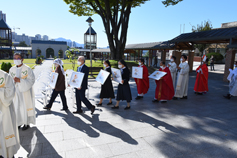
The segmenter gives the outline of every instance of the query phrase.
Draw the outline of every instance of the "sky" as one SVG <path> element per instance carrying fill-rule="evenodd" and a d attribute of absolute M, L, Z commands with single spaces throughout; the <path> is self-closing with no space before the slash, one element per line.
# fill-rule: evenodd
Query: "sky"
<path fill-rule="evenodd" d="M 221 23 L 232 22 L 237 21 L 237 0 L 186 0 L 174 6 L 165 7 L 161 2 L 163 0 L 150 0 L 138 7 L 132 9 L 128 29 L 127 40 L 127 44 L 143 43 L 164 41 L 172 39 L 180 34 L 180 26 L 182 26 L 181 31 L 185 33 L 191 32 L 193 25 L 201 24 L 202 21 L 210 20 L 214 28 L 218 28 L 221 27 Z M 16 30 L 16 34 L 20 34 L 24 33 L 30 36 L 35 36 L 36 34 L 47 35 L 51 38 L 57 38 L 62 37 L 83 44 L 84 42 L 84 34 L 89 27 L 86 21 L 88 17 L 80 17 L 69 12 L 69 6 L 62 0 L 0 0 L 0 10 L 6 13 L 7 23 L 11 28 L 21 28 Z M 97 47 L 107 47 L 108 43 L 103 24 L 99 15 L 92 15 L 93 21 L 92 26 L 97 33 Z"/>

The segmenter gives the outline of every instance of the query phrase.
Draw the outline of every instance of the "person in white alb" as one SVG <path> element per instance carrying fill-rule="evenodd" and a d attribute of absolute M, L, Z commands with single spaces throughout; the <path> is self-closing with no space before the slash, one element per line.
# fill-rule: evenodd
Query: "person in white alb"
<path fill-rule="evenodd" d="M 11 158 L 16 154 L 20 147 L 19 135 L 17 126 L 16 121 L 16 117 L 13 103 L 13 99 L 15 94 L 15 89 L 14 85 L 13 80 L 10 76 L 10 75 L 5 72 L 1 70 L 0 71 L 0 157 L 9 158 Z"/>
<path fill-rule="evenodd" d="M 177 69 L 177 64 L 175 63 L 176 57 L 174 56 L 172 56 L 169 65 L 168 63 L 169 70 L 170 70 L 173 83 L 173 87 L 175 88 L 176 79 Z"/>
<path fill-rule="evenodd" d="M 235 69 L 234 70 L 230 69 L 230 73 L 227 79 L 230 81 L 229 86 L 229 93 L 223 97 L 225 97 L 225 98 L 229 99 L 234 96 L 237 96 L 237 60 L 234 65 Z"/>
<path fill-rule="evenodd" d="M 188 88 L 189 78 L 189 66 L 187 62 L 186 63 L 187 57 L 186 55 L 182 55 L 180 60 L 181 62 L 177 68 L 178 70 L 177 83 L 176 88 L 175 95 L 173 99 L 176 100 L 179 98 L 182 99 L 187 99 Z"/>
<path fill-rule="evenodd" d="M 33 85 L 35 81 L 35 77 L 32 69 L 23 63 L 23 58 L 21 54 L 19 53 L 15 53 L 14 56 L 14 64 L 17 66 L 12 67 L 9 71 L 10 74 L 14 81 L 16 90 L 15 95 L 13 102 L 15 107 L 17 122 L 17 124 L 20 128 L 20 126 L 24 125 L 22 129 L 23 130 L 25 130 L 29 128 L 30 123 L 35 124 L 36 119 L 35 118 L 35 101 L 33 89 Z"/>

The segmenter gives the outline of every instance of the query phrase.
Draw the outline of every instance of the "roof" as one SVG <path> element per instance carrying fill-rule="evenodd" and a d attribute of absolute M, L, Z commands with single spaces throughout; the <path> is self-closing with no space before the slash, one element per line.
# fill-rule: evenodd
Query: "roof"
<path fill-rule="evenodd" d="M 231 38 L 237 38 L 237 27 L 233 27 L 229 28 L 220 28 L 207 31 L 197 32 L 188 33 L 182 34 L 174 38 L 175 39 L 170 40 L 170 42 L 182 42 L 199 43 L 229 43 Z"/>
<path fill-rule="evenodd" d="M 32 50 L 32 47 L 16 47 L 4 46 L 0 46 L 0 50 L 11 50 L 12 49 L 14 51 L 23 51 Z"/>
<path fill-rule="evenodd" d="M 110 53 L 111 52 L 109 48 L 107 49 L 93 49 L 92 52 L 103 52 L 104 53 L 105 52 Z"/>
<path fill-rule="evenodd" d="M 170 43 L 169 41 L 165 41 L 163 42 L 157 42 L 147 43 L 133 44 L 129 44 L 124 48 L 127 49 L 139 49 L 143 50 L 150 49 L 172 49 L 174 45 L 174 43 Z"/>
<path fill-rule="evenodd" d="M 11 29 L 2 18 L 0 21 L 0 29 L 6 29 L 11 30 Z"/>
<path fill-rule="evenodd" d="M 91 26 L 91 35 L 93 35 L 97 34 L 93 28 Z M 90 26 L 87 31 L 86 30 L 85 34 L 89 35 L 90 31 Z"/>
<path fill-rule="evenodd" d="M 63 45 L 67 45 L 67 42 L 63 41 L 48 41 L 36 40 L 32 40 L 31 44 L 50 44 Z"/>

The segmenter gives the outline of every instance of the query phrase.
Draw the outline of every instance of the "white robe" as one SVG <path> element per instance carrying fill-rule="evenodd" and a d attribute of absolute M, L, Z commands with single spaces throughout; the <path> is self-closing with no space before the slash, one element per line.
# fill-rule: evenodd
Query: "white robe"
<path fill-rule="evenodd" d="M 235 70 L 230 70 L 230 73 L 227 79 L 230 81 L 229 86 L 229 94 L 232 96 L 237 96 L 237 68 L 233 69 Z"/>
<path fill-rule="evenodd" d="M 1 111 L 0 118 L 0 139 L 1 137 L 0 146 L 0 155 L 1 155 L 5 158 L 11 158 L 16 154 L 20 147 L 19 134 L 17 125 L 15 112 L 13 104 L 13 100 L 15 93 L 15 89 L 13 79 L 6 73 L 1 70 L 0 71 L 0 113 Z"/>
<path fill-rule="evenodd" d="M 170 70 L 173 83 L 174 88 L 175 87 L 176 79 L 177 70 L 177 66 L 175 62 L 171 62 L 169 63 L 170 67 L 169 65 L 169 70 Z"/>
<path fill-rule="evenodd" d="M 177 81 L 175 96 L 176 97 L 181 98 L 185 96 L 187 96 L 188 91 L 189 75 L 189 66 L 187 62 L 183 62 L 185 63 L 180 63 L 179 67 L 182 69 L 178 72 Z"/>
<path fill-rule="evenodd" d="M 11 68 L 9 72 L 12 77 L 12 78 L 16 77 L 20 78 L 20 83 L 15 83 L 16 91 L 14 99 L 14 104 L 16 112 L 17 122 L 18 126 L 23 125 L 29 125 L 30 123 L 35 124 L 36 121 L 35 116 L 35 98 L 33 89 L 33 85 L 35 81 L 35 77 L 32 69 L 26 65 L 23 64 L 22 66 L 18 68 L 15 66 Z"/>

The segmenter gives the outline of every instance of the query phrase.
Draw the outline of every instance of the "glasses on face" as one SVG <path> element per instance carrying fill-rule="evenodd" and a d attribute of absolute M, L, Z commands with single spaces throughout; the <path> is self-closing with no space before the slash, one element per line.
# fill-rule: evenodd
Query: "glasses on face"
<path fill-rule="evenodd" d="M 14 60 L 22 60 L 19 58 L 14 58 Z"/>

